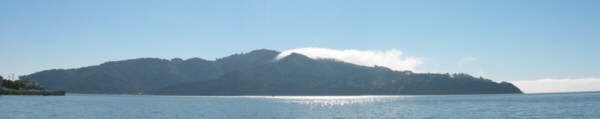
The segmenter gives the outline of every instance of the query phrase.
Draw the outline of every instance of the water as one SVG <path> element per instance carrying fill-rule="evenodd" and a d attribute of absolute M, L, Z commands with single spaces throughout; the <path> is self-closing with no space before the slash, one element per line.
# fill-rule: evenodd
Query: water
<path fill-rule="evenodd" d="M 445 96 L 274 96 L 235 96 L 231 97 L 207 96 L 141 96 L 119 95 L 87 95 L 47 96 L 0 96 L 0 119 L 134 119 L 219 119 L 223 118 L 244 119 L 280 119 L 296 119 L 333 119 L 352 118 L 366 119 L 370 118 L 431 119 L 443 118 L 468 119 L 492 118 L 511 119 L 564 119 L 573 118 L 577 119 L 600 118 L 600 93 L 569 93 L 565 94 L 506 95 L 467 95 Z"/>

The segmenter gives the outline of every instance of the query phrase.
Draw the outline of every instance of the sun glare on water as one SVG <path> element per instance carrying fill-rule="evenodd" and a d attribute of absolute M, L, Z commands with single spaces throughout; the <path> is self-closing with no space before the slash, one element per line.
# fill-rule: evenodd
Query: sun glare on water
<path fill-rule="evenodd" d="M 292 103 L 308 105 L 317 105 L 323 107 L 336 106 L 340 106 L 352 104 L 361 104 L 377 102 L 383 102 L 399 100 L 413 97 L 411 96 L 258 96 L 253 98 L 262 98 L 285 102 L 288 103 Z"/>

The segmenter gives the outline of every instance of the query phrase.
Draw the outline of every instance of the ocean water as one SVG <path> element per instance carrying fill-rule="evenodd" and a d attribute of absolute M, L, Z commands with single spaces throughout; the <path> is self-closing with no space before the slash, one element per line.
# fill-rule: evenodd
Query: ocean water
<path fill-rule="evenodd" d="M 566 93 L 562 94 L 536 94 L 514 95 L 452 95 L 430 96 L 162 96 L 110 95 L 96 95 L 72 94 L 65 96 L 0 96 L 0 119 L 205 119 L 330 119 L 439 119 L 535 119 L 600 119 L 600 93 Z"/>

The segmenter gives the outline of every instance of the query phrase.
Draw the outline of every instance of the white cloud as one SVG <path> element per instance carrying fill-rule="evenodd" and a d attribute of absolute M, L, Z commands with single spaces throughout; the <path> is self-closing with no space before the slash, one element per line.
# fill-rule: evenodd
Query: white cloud
<path fill-rule="evenodd" d="M 293 53 L 297 53 L 302 54 L 314 59 L 333 59 L 350 63 L 358 65 L 367 66 L 384 66 L 397 71 L 404 71 L 409 70 L 414 72 L 418 72 L 415 68 L 423 62 L 419 58 L 403 56 L 403 53 L 399 50 L 394 49 L 383 51 L 361 50 L 356 50 L 350 49 L 344 50 L 340 50 L 324 48 L 318 48 L 311 47 L 305 48 L 292 49 L 284 51 L 277 56 L 277 59 L 280 59 Z"/>
<path fill-rule="evenodd" d="M 598 78 L 583 78 L 579 79 L 544 79 L 534 80 L 516 81 L 512 81 L 513 84 L 520 88 L 523 92 L 528 93 L 540 93 L 563 92 L 571 92 L 594 91 L 600 91 L 600 79 Z"/>

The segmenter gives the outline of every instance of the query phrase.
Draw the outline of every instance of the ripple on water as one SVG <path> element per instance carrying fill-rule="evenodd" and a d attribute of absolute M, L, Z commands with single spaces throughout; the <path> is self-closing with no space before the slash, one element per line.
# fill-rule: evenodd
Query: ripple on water
<path fill-rule="evenodd" d="M 406 99 L 408 98 L 412 98 L 414 96 L 274 96 L 268 97 L 270 96 L 267 96 L 263 97 L 257 97 L 260 98 L 265 98 L 287 103 L 291 103 L 309 105 L 314 106 L 316 105 L 321 107 L 342 106 L 352 104 L 364 104 L 378 102 L 387 102 Z"/>

